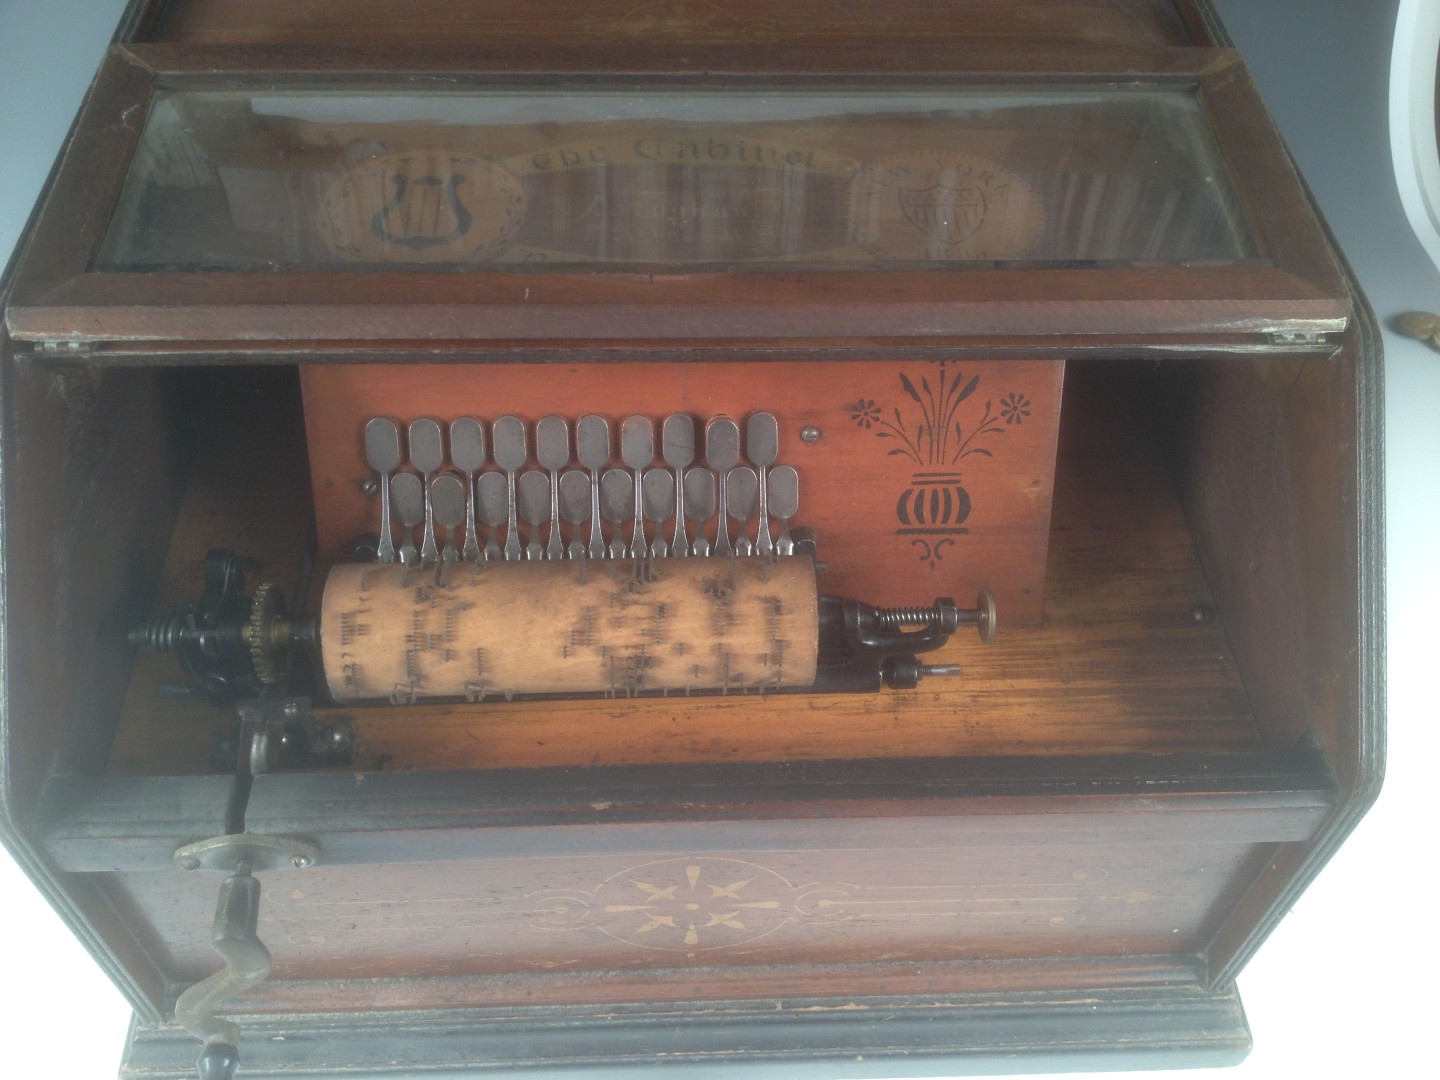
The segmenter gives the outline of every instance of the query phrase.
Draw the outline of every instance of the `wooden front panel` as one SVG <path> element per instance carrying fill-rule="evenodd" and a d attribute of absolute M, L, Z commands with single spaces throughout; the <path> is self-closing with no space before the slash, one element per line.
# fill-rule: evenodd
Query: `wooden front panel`
<path fill-rule="evenodd" d="M 1063 361 L 738 363 L 542 365 L 334 365 L 303 368 L 302 380 L 321 562 L 350 561 L 353 538 L 378 531 L 378 502 L 361 489 L 374 475 L 364 461 L 363 428 L 369 418 L 384 414 L 404 424 L 426 415 L 445 423 L 467 414 L 489 421 L 509 413 L 531 423 L 552 412 L 573 420 L 589 412 L 607 416 L 615 433 L 625 416 L 644 413 L 657 425 L 671 412 L 689 412 L 701 430 L 706 419 L 725 413 L 741 423 L 753 411 L 769 410 L 780 420 L 780 464 L 791 464 L 800 476 L 800 511 L 790 526 L 811 526 L 818 533 L 822 591 L 884 605 L 929 604 L 936 596 L 952 596 L 968 607 L 981 585 L 996 592 L 1002 625 L 1038 622 L 1041 611 L 1063 371 Z M 800 437 L 807 426 L 819 432 L 815 442 Z"/>
<path fill-rule="evenodd" d="M 1201 949 L 1228 899 L 1263 866 L 1270 845 L 1213 843 L 1184 845 L 901 848 L 851 851 L 665 852 L 369 866 L 317 867 L 306 872 L 265 875 L 259 932 L 275 956 L 273 980 L 566 974 L 585 984 L 585 973 L 652 971 L 660 983 L 677 979 L 672 995 L 694 997 L 694 972 L 762 965 L 778 976 L 794 965 L 890 963 L 1183 954 Z M 208 939 L 217 878 L 176 872 L 114 876 L 116 902 L 139 923 L 149 922 L 153 945 L 167 970 L 181 981 L 201 978 L 217 965 Z M 589 991 L 577 983 L 569 992 L 581 998 Z"/>

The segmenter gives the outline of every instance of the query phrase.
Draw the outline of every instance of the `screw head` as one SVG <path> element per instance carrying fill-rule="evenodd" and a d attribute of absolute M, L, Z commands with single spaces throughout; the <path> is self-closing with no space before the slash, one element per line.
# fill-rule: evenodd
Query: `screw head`
<path fill-rule="evenodd" d="M 379 485 L 377 481 L 373 479 L 366 479 L 360 483 L 360 489 L 363 494 L 367 496 L 373 496 L 377 494 L 379 490 Z"/>
<path fill-rule="evenodd" d="M 800 436 L 801 441 L 808 444 L 812 444 L 818 442 L 821 437 L 821 430 L 817 427 L 813 425 L 807 425 L 800 430 Z"/>
<path fill-rule="evenodd" d="M 314 861 L 310 856 L 304 855 L 297 855 L 292 860 L 292 865 L 297 869 L 305 869 L 310 867 Z"/>
<path fill-rule="evenodd" d="M 183 870 L 188 871 L 194 871 L 198 869 L 200 865 L 199 860 L 193 857 L 188 857 L 182 860 L 180 864 Z"/>

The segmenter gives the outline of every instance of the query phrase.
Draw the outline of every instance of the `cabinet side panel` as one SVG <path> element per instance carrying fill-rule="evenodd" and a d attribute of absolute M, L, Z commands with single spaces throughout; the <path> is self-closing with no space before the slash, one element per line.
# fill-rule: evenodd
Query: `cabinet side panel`
<path fill-rule="evenodd" d="M 177 384 L 173 374 L 153 371 L 90 371 L 11 363 L 5 369 L 4 456 L 5 792 L 12 814 L 24 818 L 52 769 L 98 773 L 108 749 L 131 659 L 125 631 L 141 616 L 158 572 L 181 488 L 187 424 L 176 422 Z"/>
<path fill-rule="evenodd" d="M 1383 472 L 1382 380 L 1376 332 L 1370 314 L 1363 310 L 1335 356 L 1297 365 L 1199 366 L 1183 380 L 1194 409 L 1179 428 L 1189 432 L 1186 495 L 1196 535 L 1263 736 L 1272 747 L 1313 736 L 1336 779 L 1337 812 L 1312 841 L 1281 845 L 1205 949 L 1214 979 L 1231 979 L 1370 805 L 1383 774 L 1383 602 L 1382 598 Z"/>
<path fill-rule="evenodd" d="M 1188 448 L 1182 484 L 1187 513 L 1263 736 L 1272 748 L 1289 746 L 1311 729 L 1325 750 L 1342 792 L 1354 789 L 1361 768 L 1356 731 L 1367 721 L 1361 714 L 1361 653 L 1372 645 L 1361 638 L 1362 576 L 1374 571 L 1361 565 L 1362 532 L 1378 526 L 1362 517 L 1358 439 L 1377 437 L 1360 426 L 1355 357 L 1349 348 L 1332 359 L 1283 364 L 1194 365 L 1177 383 L 1186 389 Z"/>

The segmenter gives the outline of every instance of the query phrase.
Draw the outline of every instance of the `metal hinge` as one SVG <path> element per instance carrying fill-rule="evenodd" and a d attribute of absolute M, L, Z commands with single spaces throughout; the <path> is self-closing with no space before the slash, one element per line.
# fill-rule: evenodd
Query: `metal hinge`
<path fill-rule="evenodd" d="M 78 337 L 67 337 L 59 339 L 52 338 L 39 340 L 34 343 L 34 352 L 38 355 L 49 358 L 54 357 L 74 358 L 93 355 L 96 340 Z"/>
<path fill-rule="evenodd" d="M 1276 331 L 1269 335 L 1270 343 L 1277 346 L 1317 346 L 1324 342 L 1324 334 L 1317 331 Z"/>

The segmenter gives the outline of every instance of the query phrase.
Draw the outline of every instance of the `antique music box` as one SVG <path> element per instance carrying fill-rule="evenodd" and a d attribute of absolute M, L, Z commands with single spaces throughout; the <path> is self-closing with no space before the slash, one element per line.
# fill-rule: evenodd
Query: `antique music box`
<path fill-rule="evenodd" d="M 104 63 L 3 292 L 3 816 L 5 840 L 135 1006 L 124 1077 L 465 1074 L 546 1068 L 598 1075 L 824 1061 L 846 1075 L 934 1074 L 1005 1058 L 1236 1061 L 1249 1044 L 1233 976 L 1373 799 L 1381 763 L 1379 363 L 1373 328 L 1243 67 L 1203 0 L 673 2 L 136 0 Z"/>

